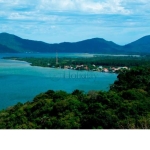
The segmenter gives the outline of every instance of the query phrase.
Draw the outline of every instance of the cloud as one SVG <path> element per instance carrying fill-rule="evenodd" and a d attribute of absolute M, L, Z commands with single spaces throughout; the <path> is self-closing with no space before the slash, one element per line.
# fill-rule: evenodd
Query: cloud
<path fill-rule="evenodd" d="M 0 15 L 4 13 L 5 11 L 5 14 L 6 18 L 11 19 L 17 19 L 24 19 L 28 17 L 30 20 L 30 18 L 37 19 L 37 15 L 39 18 L 43 18 L 43 16 L 49 20 L 49 16 L 54 15 L 63 16 L 74 15 L 88 15 L 93 14 L 104 15 L 127 15 L 127 16 L 131 15 L 144 14 L 144 15 L 149 13 L 149 9 L 150 5 L 147 0 L 138 0 L 136 1 L 130 0 L 123 1 L 125 0 L 100 0 L 102 1 L 94 0 L 44 0 L 38 0 L 34 1 L 26 0 L 22 1 L 18 0 L 14 0 L 12 4 L 12 0 L 0 0 Z"/>
<path fill-rule="evenodd" d="M 107 0 L 103 1 L 87 0 L 48 0 L 40 0 L 34 1 L 26 0 L 22 1 L 18 0 L 14 0 L 12 4 L 12 1 L 10 0 L 0 0 L 1 7 L 4 7 L 8 9 L 21 10 L 27 10 L 34 9 L 34 11 L 57 11 L 61 12 L 64 11 L 68 11 L 84 13 L 88 13 L 105 14 L 111 13 L 127 14 L 131 12 L 121 5 L 122 1 L 120 0 Z"/>
<path fill-rule="evenodd" d="M 134 25 L 138 23 L 139 25 L 143 23 L 143 21 L 149 22 L 147 14 L 149 14 L 149 5 L 150 5 L 147 0 L 137 0 L 136 2 L 132 0 L 125 0 L 127 1 L 121 0 L 80 0 L 38 0 L 34 1 L 26 0 L 22 1 L 18 0 L 14 0 L 12 4 L 10 0 L 0 0 L 0 15 L 1 21 L 10 21 L 8 20 L 15 21 L 21 21 L 25 22 L 29 21 L 34 22 L 32 21 L 44 23 L 45 22 L 49 22 L 49 24 L 59 25 L 76 24 L 96 24 L 106 26 L 114 26 L 119 24 L 120 26 L 123 25 L 130 26 Z"/>
<path fill-rule="evenodd" d="M 37 7 L 39 10 L 50 11 L 70 11 L 75 12 L 86 13 L 91 14 L 89 13 L 104 14 L 116 13 L 123 14 L 129 14 L 130 12 L 123 7 L 121 5 L 121 1 L 119 0 L 108 0 L 100 2 L 101 1 L 87 0 L 59 0 L 59 2 L 56 0 L 41 0 L 40 3 L 41 4 Z"/>
<path fill-rule="evenodd" d="M 34 1 L 28 0 L 13 0 L 13 4 L 11 0 L 0 0 L 0 32 L 8 32 L 16 34 L 20 34 L 24 37 L 23 35 L 28 35 L 32 36 L 38 33 L 42 35 L 47 34 L 53 35 L 53 40 L 57 34 L 57 39 L 62 39 L 65 37 L 59 35 L 70 35 L 74 37 L 73 35 L 78 34 L 76 37 L 81 38 L 83 34 L 89 36 L 87 37 L 94 36 L 97 34 L 101 34 L 100 30 L 101 32 L 104 28 L 105 34 L 110 34 L 106 32 L 112 28 L 114 29 L 111 31 L 117 31 L 118 28 L 124 32 L 132 28 L 148 28 L 150 23 L 149 17 L 150 15 L 150 5 L 149 0 L 135 0 L 137 1 L 131 0 L 38 0 Z M 35 38 L 41 38 L 36 36 L 35 36 Z M 118 34 L 117 32 L 113 34 Z"/>

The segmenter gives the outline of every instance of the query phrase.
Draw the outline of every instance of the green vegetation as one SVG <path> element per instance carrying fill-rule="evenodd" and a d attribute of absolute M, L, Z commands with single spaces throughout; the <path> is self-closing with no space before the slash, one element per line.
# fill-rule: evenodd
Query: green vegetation
<path fill-rule="evenodd" d="M 0 110 L 0 128 L 3 129 L 149 129 L 150 127 L 150 69 L 149 65 L 144 67 L 135 67 L 130 70 L 125 70 L 118 75 L 118 80 L 113 84 L 108 92 L 98 91 L 89 91 L 87 94 L 82 91 L 76 90 L 71 93 L 67 93 L 64 91 L 56 91 L 50 90 L 44 93 L 39 94 L 34 98 L 32 102 L 20 103 L 16 105 L 5 110 Z"/>
<path fill-rule="evenodd" d="M 17 60 L 26 61 L 30 63 L 31 65 L 36 66 L 48 67 L 57 68 L 63 68 L 81 70 L 89 70 L 100 71 L 104 71 L 105 68 L 107 68 L 108 72 L 117 72 L 119 71 L 119 67 L 124 67 L 129 68 L 137 66 L 142 66 L 140 65 L 146 66 L 150 64 L 150 59 L 149 55 L 145 55 L 147 56 L 134 57 L 136 56 L 120 56 L 122 57 L 114 56 L 99 56 L 84 58 L 86 57 L 78 58 L 64 58 L 60 57 L 58 60 L 58 62 L 56 65 L 56 58 L 28 58 L 30 57 L 24 58 L 4 58 L 7 59 L 13 59 Z"/>

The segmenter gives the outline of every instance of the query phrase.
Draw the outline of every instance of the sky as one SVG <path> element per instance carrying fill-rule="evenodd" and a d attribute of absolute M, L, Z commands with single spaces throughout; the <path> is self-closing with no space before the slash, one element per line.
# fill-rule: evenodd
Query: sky
<path fill-rule="evenodd" d="M 49 43 L 74 42 L 81 41 L 87 39 L 96 38 L 103 38 L 108 41 L 112 41 L 120 45 L 124 45 L 128 43 L 132 42 L 142 37 L 150 34 L 150 0 L 87 0 L 0 0 L 0 33 L 5 32 L 16 35 L 22 38 L 27 39 L 42 41 Z"/>

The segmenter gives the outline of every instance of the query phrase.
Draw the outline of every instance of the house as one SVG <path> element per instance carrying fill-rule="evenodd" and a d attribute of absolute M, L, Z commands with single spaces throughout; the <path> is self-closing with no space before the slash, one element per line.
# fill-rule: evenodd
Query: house
<path fill-rule="evenodd" d="M 103 72 L 109 72 L 109 70 L 107 68 L 103 68 Z"/>

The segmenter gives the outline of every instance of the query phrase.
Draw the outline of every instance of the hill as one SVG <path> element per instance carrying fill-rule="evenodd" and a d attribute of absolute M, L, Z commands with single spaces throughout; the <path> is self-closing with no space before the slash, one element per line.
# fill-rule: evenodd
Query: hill
<path fill-rule="evenodd" d="M 108 53 L 106 54 L 111 53 L 120 53 L 121 51 L 121 46 L 118 45 L 112 42 L 104 40 L 105 39 L 99 38 L 94 38 L 92 39 L 88 39 L 86 40 L 73 43 L 60 43 L 59 46 L 58 50 L 62 52 L 64 51 L 68 52 L 73 51 L 78 53 L 82 52 L 83 53 Z"/>
<path fill-rule="evenodd" d="M 50 44 L 43 42 L 39 41 L 35 41 L 31 40 L 23 39 L 14 35 L 6 33 L 1 33 L 0 36 L 0 44 L 7 46 L 9 48 L 14 50 L 18 52 L 56 52 L 56 50 L 59 52 L 64 52 L 83 53 L 120 53 L 121 47 L 121 46 L 109 41 L 107 41 L 101 38 L 95 38 L 77 42 L 73 43 L 65 42 L 57 44 Z M 5 52 L 5 51 L 6 50 L 2 51 Z"/>
<path fill-rule="evenodd" d="M 0 44 L 4 45 L 10 48 L 11 49 L 16 50 L 18 52 L 51 52 L 50 49 L 50 44 L 45 43 L 40 41 L 36 41 L 23 39 L 17 36 L 11 34 L 5 33 L 1 33 L 0 36 Z"/>
<path fill-rule="evenodd" d="M 6 33 L 0 33 L 0 44 L 6 47 L 2 48 L 1 46 L 0 53 L 9 52 L 29 52 L 52 53 L 59 52 L 64 53 L 92 53 L 111 54 L 136 54 L 150 53 L 150 36 L 146 36 L 139 39 L 138 40 L 128 44 L 124 46 L 117 45 L 117 44 L 111 41 L 106 41 L 105 39 L 101 38 L 97 38 L 89 39 L 77 42 L 71 43 L 72 42 L 67 42 L 52 44 L 46 43 L 41 41 L 37 41 L 25 39 L 23 39 L 15 35 L 10 34 Z"/>
<path fill-rule="evenodd" d="M 17 51 L 9 48 L 6 46 L 0 44 L 0 53 L 17 53 Z"/>
<path fill-rule="evenodd" d="M 146 35 L 148 36 L 145 36 L 139 39 L 124 46 L 124 48 L 126 51 L 127 52 L 131 51 L 129 52 L 140 53 L 150 53 L 150 35 Z"/>

